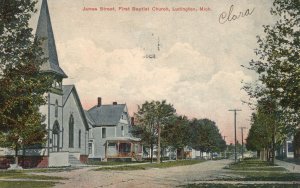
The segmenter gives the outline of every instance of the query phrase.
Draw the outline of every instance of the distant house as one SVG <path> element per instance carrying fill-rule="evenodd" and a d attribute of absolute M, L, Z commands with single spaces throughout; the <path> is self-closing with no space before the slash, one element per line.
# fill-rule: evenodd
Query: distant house
<path fill-rule="evenodd" d="M 132 137 L 130 133 L 131 126 L 131 120 L 128 114 L 128 110 L 126 104 L 117 104 L 117 102 L 113 102 L 113 104 L 106 105 L 102 105 L 102 100 L 99 96 L 98 100 L 98 104 L 86 111 L 86 115 L 90 129 L 89 138 L 89 159 L 100 160 L 126 160 L 124 159 L 133 160 L 141 160 L 142 156 L 142 146 L 140 143 L 140 139 Z"/>

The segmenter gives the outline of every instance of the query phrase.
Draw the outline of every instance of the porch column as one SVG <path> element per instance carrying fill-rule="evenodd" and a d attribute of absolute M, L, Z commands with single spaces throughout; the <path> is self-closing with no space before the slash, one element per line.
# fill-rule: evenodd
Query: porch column
<path fill-rule="evenodd" d="M 105 157 L 107 160 L 108 156 L 107 151 L 108 145 L 108 141 L 106 141 L 105 148 Z"/>
<path fill-rule="evenodd" d="M 130 152 L 131 150 L 131 155 L 132 155 L 133 151 L 133 144 L 134 143 L 130 142 L 131 147 Z M 131 157 L 132 157 L 132 156 L 131 156 Z"/>
<path fill-rule="evenodd" d="M 117 151 L 119 158 L 120 156 L 120 147 L 119 149 L 120 142 L 118 140 L 117 145 Z"/>

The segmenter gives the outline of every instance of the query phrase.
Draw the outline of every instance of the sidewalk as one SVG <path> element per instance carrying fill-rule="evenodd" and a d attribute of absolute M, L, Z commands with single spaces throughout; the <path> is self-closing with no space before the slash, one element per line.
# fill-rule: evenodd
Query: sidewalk
<path fill-rule="evenodd" d="M 279 166 L 283 167 L 289 171 L 291 172 L 300 173 L 300 165 L 299 165 L 292 163 L 287 162 L 279 160 L 275 160 L 275 164 L 279 165 Z"/>

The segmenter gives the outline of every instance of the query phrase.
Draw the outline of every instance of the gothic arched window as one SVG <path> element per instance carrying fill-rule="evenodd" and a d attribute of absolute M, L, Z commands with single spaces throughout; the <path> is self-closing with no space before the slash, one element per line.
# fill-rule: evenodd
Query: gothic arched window
<path fill-rule="evenodd" d="M 79 130 L 79 135 L 78 133 L 79 139 L 78 145 L 79 143 L 78 147 L 81 148 L 81 130 Z"/>
<path fill-rule="evenodd" d="M 73 148 L 74 146 L 74 118 L 72 114 L 71 113 L 69 120 L 69 148 Z"/>
<path fill-rule="evenodd" d="M 58 121 L 56 120 L 54 123 L 52 131 L 53 145 L 53 150 L 55 151 L 59 151 L 60 139 L 60 129 Z"/>
<path fill-rule="evenodd" d="M 55 116 L 57 119 L 58 115 L 58 101 L 56 99 L 55 104 Z"/>

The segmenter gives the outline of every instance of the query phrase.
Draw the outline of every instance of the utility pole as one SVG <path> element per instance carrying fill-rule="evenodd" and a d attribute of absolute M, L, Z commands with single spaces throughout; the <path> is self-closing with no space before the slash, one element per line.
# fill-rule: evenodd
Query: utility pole
<path fill-rule="evenodd" d="M 226 154 L 228 147 L 227 149 L 227 144 L 225 139 L 226 139 L 227 136 L 224 135 L 223 137 L 226 145 L 225 154 L 225 160 L 226 158 Z"/>
<path fill-rule="evenodd" d="M 237 111 L 241 111 L 243 110 L 236 109 L 232 109 L 228 111 L 233 111 L 234 113 L 234 133 L 235 147 L 235 162 L 237 162 L 237 153 L 236 148 L 237 150 L 236 145 L 236 141 L 237 143 L 236 138 L 236 119 Z"/>
<path fill-rule="evenodd" d="M 245 127 L 239 127 L 241 128 L 241 132 L 242 146 L 242 160 L 244 157 L 244 143 L 243 140 L 244 142 L 243 135 L 243 130 L 247 128 Z"/>

